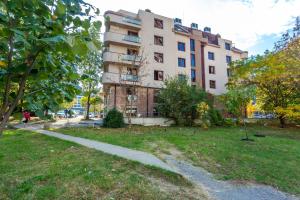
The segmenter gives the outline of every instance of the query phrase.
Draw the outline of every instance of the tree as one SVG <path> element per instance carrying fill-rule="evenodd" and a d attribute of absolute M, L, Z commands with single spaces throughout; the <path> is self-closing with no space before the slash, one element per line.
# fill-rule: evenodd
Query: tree
<path fill-rule="evenodd" d="M 91 104 L 91 99 L 92 95 L 98 94 L 100 89 L 99 85 L 101 80 L 102 65 L 101 62 L 101 58 L 98 52 L 93 51 L 84 59 L 83 59 L 79 65 L 81 75 L 81 79 L 82 91 L 85 98 L 86 96 L 86 114 L 85 119 L 89 119 L 90 108 Z"/>
<path fill-rule="evenodd" d="M 94 113 L 97 111 L 101 111 L 101 105 L 103 102 L 103 100 L 98 96 L 92 96 L 90 99 L 90 103 L 91 107 L 90 108 L 92 109 L 89 109 L 94 111 Z M 88 97 L 82 97 L 81 100 L 81 104 L 83 107 L 87 107 Z"/>
<path fill-rule="evenodd" d="M 50 85 L 52 91 L 48 90 L 49 83 L 56 83 L 62 80 L 66 83 L 69 79 L 65 77 L 70 77 L 71 83 L 76 82 L 76 76 L 74 72 L 74 65 L 77 57 L 85 55 L 91 46 L 99 47 L 99 42 L 90 36 L 89 29 L 92 25 L 100 29 L 101 22 L 95 21 L 95 16 L 99 14 L 99 10 L 83 1 L 73 0 L 34 0 L 30 1 L 24 0 L 2 0 L 0 3 L 0 121 L 0 134 L 1 134 L 10 116 L 18 104 L 24 100 L 24 95 L 29 94 L 27 97 L 38 93 L 37 90 L 47 91 L 39 94 L 43 96 L 40 104 L 48 103 L 52 95 L 60 95 L 55 92 L 61 89 L 61 85 Z M 73 96 L 75 87 L 64 87 L 62 94 L 66 96 Z M 27 100 L 28 105 L 32 103 Z"/>
<path fill-rule="evenodd" d="M 159 92 L 158 97 L 158 105 L 157 109 L 160 114 L 166 117 L 174 119 L 177 125 L 192 125 L 194 120 L 196 117 L 197 113 L 196 109 L 198 104 L 206 99 L 206 92 L 198 88 L 192 87 L 188 82 L 186 78 L 175 77 L 168 79 L 164 82 L 165 87 Z"/>
<path fill-rule="evenodd" d="M 254 86 L 256 89 L 256 99 L 261 104 L 264 111 L 275 113 L 280 122 L 281 127 L 285 126 L 286 117 L 282 112 L 278 112 L 279 109 L 283 110 L 292 105 L 300 105 L 300 38 L 298 33 L 291 34 L 287 32 L 283 34 L 283 35 L 281 40 L 276 44 L 273 52 L 267 52 L 261 56 L 254 56 L 238 62 L 233 63 L 231 67 L 232 75 L 229 81 L 229 85 L 233 87 L 243 87 Z M 297 32 L 298 28 L 293 29 Z"/>

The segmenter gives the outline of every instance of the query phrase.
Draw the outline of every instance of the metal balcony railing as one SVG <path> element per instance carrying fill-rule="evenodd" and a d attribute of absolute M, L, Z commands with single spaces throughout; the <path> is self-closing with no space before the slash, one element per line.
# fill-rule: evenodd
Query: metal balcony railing
<path fill-rule="evenodd" d="M 125 74 L 121 74 L 121 80 L 126 81 L 138 82 L 139 80 L 137 75 Z"/>
<path fill-rule="evenodd" d="M 141 21 L 139 20 L 127 17 L 124 17 L 123 20 L 123 22 L 129 23 L 137 25 L 141 25 Z"/>
<path fill-rule="evenodd" d="M 141 59 L 141 57 L 136 55 L 122 55 L 122 60 L 125 61 L 132 61 L 139 62 Z"/>
<path fill-rule="evenodd" d="M 140 43 L 141 40 L 140 37 L 136 36 L 128 35 L 124 35 L 123 38 L 124 41 L 127 41 L 136 43 Z"/>

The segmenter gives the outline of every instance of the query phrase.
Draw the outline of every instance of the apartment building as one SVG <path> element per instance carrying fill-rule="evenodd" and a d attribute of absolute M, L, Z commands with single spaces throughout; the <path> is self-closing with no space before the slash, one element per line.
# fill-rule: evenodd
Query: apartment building
<path fill-rule="evenodd" d="M 198 87 L 204 88 L 207 92 L 217 95 L 224 93 L 226 91 L 225 84 L 227 83 L 229 74 L 228 63 L 234 60 L 241 59 L 247 57 L 247 52 L 242 51 L 234 47 L 231 41 L 223 39 L 217 34 L 212 34 L 210 28 L 206 27 L 203 31 L 198 29 L 198 25 L 192 22 L 191 27 L 183 26 L 181 20 L 177 18 L 173 19 L 155 14 L 148 10 L 139 10 L 137 14 L 122 10 L 116 12 L 112 11 L 108 11 L 104 14 L 107 19 L 104 40 L 105 50 L 103 53 L 104 71 L 102 81 L 105 94 L 105 105 L 107 109 L 116 108 L 126 113 L 130 113 L 135 116 L 150 117 L 157 115 L 155 107 L 156 101 L 156 95 L 163 86 L 163 81 L 169 77 L 179 76 L 188 78 L 189 83 Z"/>

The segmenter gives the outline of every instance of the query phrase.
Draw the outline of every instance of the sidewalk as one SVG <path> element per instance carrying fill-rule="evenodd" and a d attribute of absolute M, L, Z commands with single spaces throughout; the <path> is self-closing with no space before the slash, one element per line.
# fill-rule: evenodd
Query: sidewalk
<path fill-rule="evenodd" d="M 22 129 L 33 131 L 49 136 L 58 138 L 64 140 L 69 141 L 91 148 L 113 155 L 114 155 L 130 160 L 139 162 L 143 164 L 153 166 L 177 173 L 179 173 L 174 169 L 172 168 L 168 165 L 155 156 L 149 153 L 144 152 L 130 149 L 118 146 L 105 143 L 97 141 L 81 138 L 67 135 L 51 131 L 43 130 L 42 131 L 41 126 L 29 126 L 25 128 Z"/>

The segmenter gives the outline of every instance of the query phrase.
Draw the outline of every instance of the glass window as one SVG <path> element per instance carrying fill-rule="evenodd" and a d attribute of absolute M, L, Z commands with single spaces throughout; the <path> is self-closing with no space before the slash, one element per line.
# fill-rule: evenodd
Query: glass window
<path fill-rule="evenodd" d="M 194 39 L 190 39 L 190 49 L 191 51 L 195 51 L 195 40 Z"/>
<path fill-rule="evenodd" d="M 196 64 L 195 61 L 196 63 L 195 58 L 195 54 L 191 54 L 191 66 L 194 67 L 196 66 Z"/>
<path fill-rule="evenodd" d="M 154 27 L 156 28 L 163 29 L 163 20 L 162 20 L 155 18 L 154 21 Z"/>
<path fill-rule="evenodd" d="M 231 45 L 229 43 L 225 43 L 225 49 L 227 50 L 231 50 Z"/>
<path fill-rule="evenodd" d="M 186 75 L 182 74 L 178 74 L 178 79 L 181 80 L 185 80 L 186 79 Z"/>
<path fill-rule="evenodd" d="M 226 56 L 226 61 L 228 64 L 232 62 L 230 61 L 232 61 L 231 56 Z"/>
<path fill-rule="evenodd" d="M 215 89 L 216 87 L 216 81 L 212 80 L 209 81 L 210 88 Z"/>
<path fill-rule="evenodd" d="M 212 52 L 208 52 L 208 59 L 211 60 L 215 60 L 214 53 Z"/>
<path fill-rule="evenodd" d="M 191 69 L 191 78 L 192 82 L 196 82 L 196 73 L 195 69 Z"/>
<path fill-rule="evenodd" d="M 178 42 L 178 51 L 185 51 L 185 43 L 181 42 Z"/>
<path fill-rule="evenodd" d="M 215 66 L 209 66 L 209 74 L 215 74 Z"/>
<path fill-rule="evenodd" d="M 156 36 L 155 34 L 154 39 L 154 44 L 157 45 L 163 46 L 163 37 L 159 36 Z"/>
<path fill-rule="evenodd" d="M 155 70 L 154 73 L 154 80 L 163 81 L 163 71 L 161 71 Z"/>
<path fill-rule="evenodd" d="M 178 58 L 178 66 L 181 67 L 186 67 L 185 59 L 183 58 Z"/>
<path fill-rule="evenodd" d="M 161 53 L 155 52 L 154 55 L 154 60 L 159 63 L 163 63 L 163 54 Z"/>

